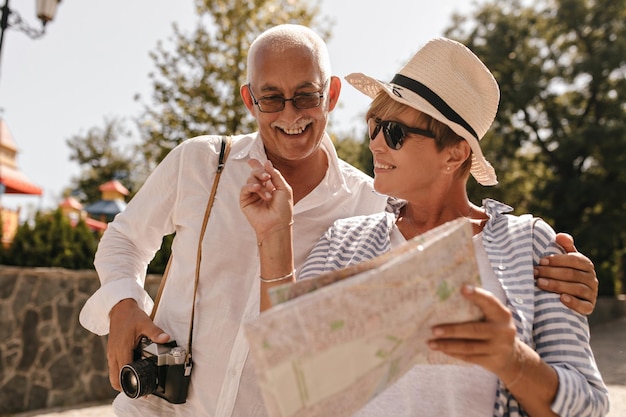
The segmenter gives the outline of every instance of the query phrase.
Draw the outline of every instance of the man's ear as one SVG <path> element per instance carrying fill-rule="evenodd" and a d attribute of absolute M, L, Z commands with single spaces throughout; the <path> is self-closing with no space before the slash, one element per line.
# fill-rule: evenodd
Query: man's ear
<path fill-rule="evenodd" d="M 254 109 L 254 103 L 252 98 L 250 92 L 249 84 L 243 84 L 240 88 L 240 94 L 244 104 L 252 115 L 253 116 L 255 116 Z"/>
<path fill-rule="evenodd" d="M 331 76 L 329 90 L 328 94 L 329 102 L 329 111 L 333 110 L 338 102 L 340 94 L 341 88 L 341 81 L 339 77 L 335 76 Z"/>

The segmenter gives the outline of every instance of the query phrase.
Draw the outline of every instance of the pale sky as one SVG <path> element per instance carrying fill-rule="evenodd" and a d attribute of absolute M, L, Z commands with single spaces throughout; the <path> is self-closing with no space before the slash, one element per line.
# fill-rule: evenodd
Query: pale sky
<path fill-rule="evenodd" d="M 147 99 L 151 92 L 148 74 L 155 67 L 147 54 L 155 49 L 158 39 L 167 44 L 173 32 L 171 26 L 174 21 L 184 30 L 194 30 L 196 19 L 193 0 L 63 0 L 60 4 L 54 21 L 48 24 L 46 33 L 42 38 L 34 40 L 14 28 L 6 29 L 0 59 L 0 115 L 6 123 L 18 147 L 18 167 L 33 182 L 45 190 L 42 197 L 3 194 L 0 198 L 0 204 L 12 208 L 19 206 L 27 213 L 37 209 L 55 207 L 62 200 L 61 192 L 79 172 L 78 164 L 70 161 L 66 140 L 74 135 L 86 133 L 92 127 L 103 127 L 105 117 L 137 117 L 142 106 L 132 98 L 138 93 Z M 473 8 L 469 0 L 441 0 L 434 2 L 407 0 L 323 0 L 322 13 L 334 20 L 333 35 L 328 45 L 334 74 L 343 77 L 352 72 L 362 72 L 380 79 L 390 80 L 397 70 L 430 38 L 442 35 L 444 28 L 450 25 L 453 11 L 467 13 Z M 361 117 L 370 101 L 344 81 L 340 100 L 341 106 L 333 112 L 331 118 L 337 130 L 363 133 L 365 128 Z M 13 0 L 10 5 L 31 26 L 41 26 L 35 16 L 35 0 Z"/>

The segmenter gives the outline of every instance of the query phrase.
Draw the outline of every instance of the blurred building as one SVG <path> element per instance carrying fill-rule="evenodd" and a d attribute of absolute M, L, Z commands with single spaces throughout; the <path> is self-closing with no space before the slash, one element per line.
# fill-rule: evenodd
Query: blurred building
<path fill-rule="evenodd" d="M 89 217 L 87 212 L 83 209 L 83 205 L 74 197 L 70 196 L 63 200 L 59 206 L 64 216 L 70 220 L 70 224 L 74 226 L 82 219 L 89 228 L 90 229 L 95 232 L 103 232 L 107 227 L 107 223 Z"/>
<path fill-rule="evenodd" d="M 112 221 L 117 214 L 123 211 L 126 207 L 125 197 L 129 194 L 128 189 L 121 184 L 118 180 L 111 180 L 101 185 L 99 189 L 101 192 L 101 200 L 88 205 L 84 209 L 90 217 L 107 223 Z"/>
<path fill-rule="evenodd" d="M 37 195 L 42 195 L 42 189 L 33 183 L 19 170 L 16 162 L 18 151 L 16 144 L 11 134 L 5 121 L 0 118 L 0 215 L 2 231 L 2 244 L 6 245 L 12 241 L 19 224 L 19 218 L 20 210 L 3 207 L 1 198 L 6 194 Z"/>
<path fill-rule="evenodd" d="M 4 120 L 0 118 L 0 224 L 2 232 L 2 239 L 1 244 L 7 246 L 13 239 L 20 223 L 20 208 L 14 209 L 3 207 L 2 202 L 3 195 L 15 194 L 28 195 L 42 195 L 42 189 L 32 182 L 18 169 L 16 159 L 18 152 L 16 144 Z M 76 198 L 71 196 L 66 198 L 60 203 L 59 207 L 72 225 L 76 225 L 81 218 L 92 231 L 102 233 L 107 227 L 107 223 L 113 220 L 115 216 L 126 208 L 125 198 L 129 195 L 129 191 L 117 180 L 110 180 L 99 187 L 102 199 L 84 207 Z"/>

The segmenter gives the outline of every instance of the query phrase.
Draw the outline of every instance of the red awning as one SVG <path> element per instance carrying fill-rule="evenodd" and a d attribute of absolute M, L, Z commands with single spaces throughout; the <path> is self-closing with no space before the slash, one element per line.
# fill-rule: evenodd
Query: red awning
<path fill-rule="evenodd" d="M 4 192 L 8 194 L 17 194 L 40 195 L 42 194 L 42 189 L 29 181 L 27 177 L 19 171 L 11 167 L 5 166 L 0 166 L 0 184 L 4 184 L 5 188 Z"/>

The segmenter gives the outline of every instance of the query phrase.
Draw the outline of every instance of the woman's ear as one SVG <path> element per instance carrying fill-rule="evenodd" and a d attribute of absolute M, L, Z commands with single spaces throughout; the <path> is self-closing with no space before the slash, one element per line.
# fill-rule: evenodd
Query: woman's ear
<path fill-rule="evenodd" d="M 445 165 L 450 167 L 450 171 L 456 171 L 471 155 L 471 149 L 468 142 L 465 140 L 461 140 L 454 145 L 453 145 L 448 148 L 448 158 Z"/>

